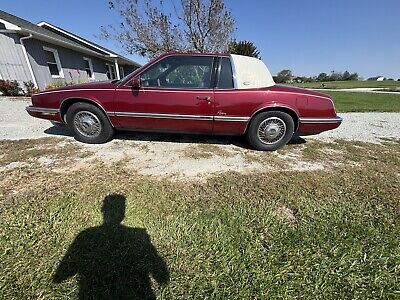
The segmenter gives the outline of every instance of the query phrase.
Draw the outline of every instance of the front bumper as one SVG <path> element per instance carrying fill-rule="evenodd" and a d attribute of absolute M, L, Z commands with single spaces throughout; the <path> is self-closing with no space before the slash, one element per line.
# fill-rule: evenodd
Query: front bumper
<path fill-rule="evenodd" d="M 62 122 L 59 109 L 47 108 L 37 107 L 33 106 L 29 106 L 25 108 L 27 109 L 25 110 L 29 113 L 28 114 L 34 117 L 45 119 L 57 122 Z"/>

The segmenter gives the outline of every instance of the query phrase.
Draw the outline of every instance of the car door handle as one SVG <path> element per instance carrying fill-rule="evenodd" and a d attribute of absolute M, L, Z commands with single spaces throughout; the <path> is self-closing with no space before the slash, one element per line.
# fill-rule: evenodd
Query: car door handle
<path fill-rule="evenodd" d="M 199 100 L 203 100 L 209 102 L 211 101 L 211 98 L 208 96 L 197 96 L 196 98 Z"/>

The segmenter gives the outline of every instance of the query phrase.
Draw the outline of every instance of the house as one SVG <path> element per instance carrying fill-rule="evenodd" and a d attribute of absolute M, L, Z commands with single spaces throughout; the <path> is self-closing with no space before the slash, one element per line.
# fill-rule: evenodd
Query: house
<path fill-rule="evenodd" d="M 373 81 L 384 81 L 386 78 L 383 76 L 374 76 L 376 77 L 371 77 L 366 80 Z"/>
<path fill-rule="evenodd" d="M 63 29 L 46 22 L 35 24 L 0 10 L 0 79 L 7 80 L 16 80 L 21 84 L 27 81 L 32 81 L 37 88 L 44 90 L 48 84 L 53 84 L 58 81 L 75 83 L 93 81 L 100 81 L 110 79 L 119 79 L 139 68 L 139 64 L 114 52 Z"/>

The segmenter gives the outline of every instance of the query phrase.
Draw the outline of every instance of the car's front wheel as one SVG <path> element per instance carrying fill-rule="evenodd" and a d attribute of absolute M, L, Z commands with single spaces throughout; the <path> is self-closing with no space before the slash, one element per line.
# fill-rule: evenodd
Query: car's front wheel
<path fill-rule="evenodd" d="M 109 121 L 106 115 L 97 107 L 93 105 L 86 103 L 82 102 L 78 102 L 71 105 L 67 111 L 66 120 L 69 127 L 74 133 L 75 138 L 79 141 L 86 143 L 94 144 L 99 143 L 104 143 L 108 141 L 112 138 L 114 134 L 114 130 Z"/>
<path fill-rule="evenodd" d="M 255 149 L 263 151 L 273 151 L 278 149 L 287 144 L 293 136 L 294 130 L 294 122 L 291 116 L 286 113 L 278 111 L 261 112 L 252 119 L 246 134 L 247 140 Z"/>

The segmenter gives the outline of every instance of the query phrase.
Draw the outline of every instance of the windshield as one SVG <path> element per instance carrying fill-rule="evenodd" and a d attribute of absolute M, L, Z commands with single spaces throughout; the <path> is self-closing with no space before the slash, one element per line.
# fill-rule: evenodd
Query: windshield
<path fill-rule="evenodd" d="M 160 58 L 158 57 L 155 58 L 150 60 L 149 62 L 135 70 L 121 79 L 114 82 L 115 81 L 111 82 L 114 83 L 118 85 L 126 80 L 131 77 L 135 76 L 136 72 L 137 73 L 151 64 L 158 59 Z"/>
<path fill-rule="evenodd" d="M 134 76 L 134 74 L 138 72 L 141 68 L 142 70 L 142 67 L 140 67 L 119 80 L 117 79 L 112 81 L 113 84 L 117 84 L 117 85 L 124 81 L 129 77 Z"/>

